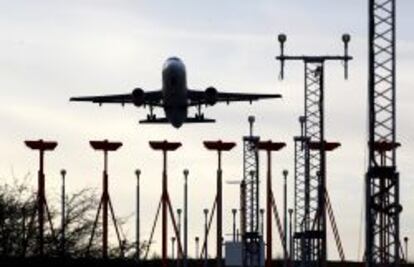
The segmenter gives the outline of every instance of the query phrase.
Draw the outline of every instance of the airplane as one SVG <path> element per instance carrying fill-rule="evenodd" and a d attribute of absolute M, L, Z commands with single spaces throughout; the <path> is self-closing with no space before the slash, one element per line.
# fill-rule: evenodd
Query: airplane
<path fill-rule="evenodd" d="M 260 99 L 281 98 L 281 94 L 255 94 L 218 92 L 215 87 L 209 87 L 203 91 L 190 89 L 187 86 L 185 64 L 177 57 L 170 57 L 165 62 L 162 69 L 162 89 L 154 91 L 145 91 L 140 88 L 133 89 L 132 93 L 112 95 L 95 96 L 75 97 L 70 98 L 70 101 L 87 102 L 96 103 L 100 105 L 105 104 L 133 104 L 137 107 L 149 107 L 149 113 L 146 120 L 141 120 L 140 123 L 148 124 L 159 123 L 170 123 L 173 127 L 180 128 L 185 123 L 212 123 L 216 120 L 205 118 L 201 110 L 203 105 L 208 106 L 213 106 L 217 103 L 223 102 L 225 103 L 246 101 L 251 103 Z M 165 118 L 157 118 L 153 111 L 154 107 L 164 108 Z M 194 117 L 188 117 L 188 107 L 196 107 L 197 111 Z"/>

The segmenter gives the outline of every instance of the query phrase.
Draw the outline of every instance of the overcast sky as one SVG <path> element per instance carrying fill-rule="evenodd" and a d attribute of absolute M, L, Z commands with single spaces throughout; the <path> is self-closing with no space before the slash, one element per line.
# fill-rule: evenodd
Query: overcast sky
<path fill-rule="evenodd" d="M 0 143 L 0 179 L 9 179 L 13 174 L 19 178 L 30 172 L 32 184 L 36 185 L 37 155 L 23 146 L 23 140 L 40 138 L 60 141 L 57 150 L 47 156 L 47 196 L 57 205 L 60 182 L 59 172 L 62 167 L 67 169 L 68 191 L 73 192 L 85 187 L 101 188 L 102 155 L 92 150 L 87 143 L 92 139 L 107 139 L 124 142 L 124 148 L 110 155 L 110 190 L 117 216 L 131 216 L 124 232 L 133 240 L 134 234 L 135 168 L 142 169 L 142 237 L 147 240 L 161 192 L 161 154 L 150 150 L 148 140 L 182 141 L 183 147 L 169 157 L 170 192 L 174 207 L 182 206 L 182 169 L 190 169 L 190 255 L 194 253 L 193 236 L 202 235 L 203 219 L 202 208 L 211 207 L 215 191 L 216 155 L 203 149 L 202 140 L 219 139 L 238 142 L 238 147 L 223 158 L 225 180 L 239 180 L 242 176 L 242 136 L 248 133 L 247 115 L 256 115 L 255 133 L 266 139 L 287 142 L 288 147 L 273 157 L 274 189 L 279 207 L 282 207 L 282 171 L 285 167 L 293 174 L 293 136 L 299 134 L 298 116 L 303 115 L 303 66 L 298 63 L 287 63 L 285 81 L 278 80 L 279 64 L 273 59 L 279 52 L 276 36 L 282 31 L 288 35 L 287 54 L 339 54 L 343 52 L 341 36 L 344 32 L 352 33 L 351 54 L 356 58 L 350 65 L 350 79 L 345 82 L 341 63 L 329 63 L 326 67 L 326 135 L 328 140 L 342 142 L 342 148 L 328 156 L 328 187 L 347 259 L 361 259 L 363 250 L 363 182 L 367 161 L 367 0 L 333 0 L 189 1 L 72 0 L 10 1 L 0 0 L 0 62 L 1 120 Z M 233 91 L 283 94 L 284 99 L 253 104 L 218 105 L 206 111 L 206 116 L 217 119 L 217 123 L 208 125 L 184 125 L 179 131 L 170 126 L 139 125 L 138 120 L 146 117 L 146 111 L 132 106 L 99 106 L 67 102 L 71 96 L 131 92 L 136 86 L 150 91 L 161 87 L 161 66 L 168 56 L 179 56 L 187 66 L 188 83 L 191 88 L 203 90 L 209 86 L 225 91 Z M 398 153 L 398 168 L 401 174 L 401 199 L 404 209 L 401 218 L 401 235 L 413 236 L 414 214 L 407 208 L 414 203 L 412 174 L 414 170 L 412 156 L 414 152 L 412 90 L 412 67 L 414 60 L 414 37 L 412 33 L 414 1 L 402 0 L 398 3 L 398 140 L 403 144 Z M 224 233 L 231 234 L 231 209 L 238 206 L 238 187 L 224 185 Z M 329 227 L 329 258 L 338 258 Z M 293 204 L 293 176 L 289 175 L 290 200 Z M 283 253 L 275 232 L 276 256 Z M 160 237 L 158 228 L 154 250 L 159 254 Z M 262 159 L 261 172 L 265 174 L 265 165 Z"/>

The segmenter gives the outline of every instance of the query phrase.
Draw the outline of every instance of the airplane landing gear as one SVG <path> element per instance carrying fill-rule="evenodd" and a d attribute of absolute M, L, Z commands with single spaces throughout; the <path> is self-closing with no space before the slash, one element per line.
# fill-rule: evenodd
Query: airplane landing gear
<path fill-rule="evenodd" d="M 201 109 L 201 105 L 198 105 L 197 108 L 197 113 L 195 114 L 195 118 L 201 121 L 204 120 L 204 113 L 202 113 Z"/>
<path fill-rule="evenodd" d="M 147 114 L 147 119 L 148 121 L 155 120 L 156 118 L 156 116 L 153 111 L 153 106 L 149 106 L 149 112 L 151 113 Z"/>

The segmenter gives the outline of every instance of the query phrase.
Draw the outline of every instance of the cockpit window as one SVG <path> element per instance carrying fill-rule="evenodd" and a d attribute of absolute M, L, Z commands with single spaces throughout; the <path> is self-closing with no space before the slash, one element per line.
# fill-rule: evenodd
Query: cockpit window
<path fill-rule="evenodd" d="M 167 60 L 170 61 L 182 61 L 177 57 L 171 57 Z"/>

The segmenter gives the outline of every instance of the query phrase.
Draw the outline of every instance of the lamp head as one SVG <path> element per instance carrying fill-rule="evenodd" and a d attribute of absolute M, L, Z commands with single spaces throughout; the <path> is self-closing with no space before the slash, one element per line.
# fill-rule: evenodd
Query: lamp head
<path fill-rule="evenodd" d="M 343 34 L 342 37 L 342 41 L 346 44 L 348 44 L 350 42 L 351 38 L 350 34 Z"/>
<path fill-rule="evenodd" d="M 264 214 L 265 210 L 264 209 L 260 209 L 259 212 L 262 214 Z"/>
<path fill-rule="evenodd" d="M 282 44 L 286 42 L 287 38 L 286 34 L 282 34 L 284 33 L 278 35 L 278 41 Z"/>
<path fill-rule="evenodd" d="M 248 122 L 250 123 L 254 123 L 255 121 L 255 116 L 248 116 Z"/>
<path fill-rule="evenodd" d="M 188 169 L 184 169 L 183 172 L 183 173 L 186 177 L 187 175 L 188 177 L 189 171 Z"/>
<path fill-rule="evenodd" d="M 139 177 L 141 173 L 141 170 L 140 169 L 136 169 L 135 173 L 137 177 Z"/>
<path fill-rule="evenodd" d="M 284 169 L 286 170 L 283 170 L 283 175 L 286 177 L 288 174 L 288 170 Z"/>
<path fill-rule="evenodd" d="M 66 170 L 64 169 L 62 169 L 61 172 L 60 172 L 63 177 L 66 176 Z"/>

